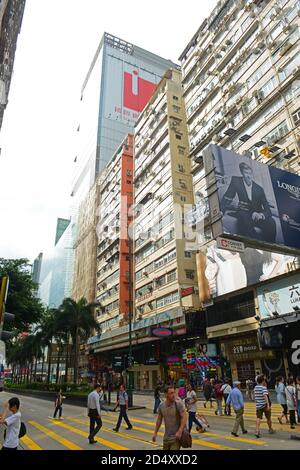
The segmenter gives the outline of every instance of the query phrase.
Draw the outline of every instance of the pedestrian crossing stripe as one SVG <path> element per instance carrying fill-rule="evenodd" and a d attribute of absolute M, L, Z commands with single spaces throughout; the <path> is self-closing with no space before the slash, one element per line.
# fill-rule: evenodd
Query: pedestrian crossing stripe
<path fill-rule="evenodd" d="M 127 438 L 134 441 L 147 444 L 153 447 L 161 447 L 151 441 L 133 436 L 130 434 L 122 432 L 119 431 L 117 435 L 121 437 Z M 78 424 L 82 424 L 87 425 L 89 421 L 85 420 L 82 420 L 74 418 L 68 418 L 69 420 Z M 112 434 L 116 437 L 116 432 L 104 427 L 103 428 L 102 426 L 101 431 L 105 431 L 107 433 Z M 110 423 L 114 423 L 111 421 L 109 421 Z M 102 421 L 105 421 L 104 420 L 102 417 Z M 109 422 L 107 420 L 104 422 Z"/>
<path fill-rule="evenodd" d="M 29 436 L 26 435 L 21 438 L 21 442 L 30 450 L 36 451 L 43 450 L 39 445 L 32 440 Z"/>
<path fill-rule="evenodd" d="M 265 445 L 268 443 L 264 441 L 259 441 L 249 438 L 245 438 L 241 437 L 239 438 L 228 436 L 218 433 L 205 432 L 204 436 L 207 437 L 216 437 L 221 438 L 227 440 L 241 442 L 260 446 L 261 445 Z M 133 423 L 137 422 L 137 423 L 149 425 L 154 427 L 155 426 L 155 422 L 147 421 L 130 417 L 130 419 Z M 108 421 L 113 424 L 114 422 L 112 421 Z M 108 422 L 107 419 L 106 422 Z M 163 424 L 162 427 L 164 427 Z"/>
<path fill-rule="evenodd" d="M 111 449 L 116 450 L 130 450 L 126 447 L 125 447 L 95 436 L 95 440 L 101 444 Z M 61 427 L 84 437 L 88 438 L 88 433 L 85 432 L 71 426 L 65 423 L 55 421 L 54 425 L 57 426 Z"/>
<path fill-rule="evenodd" d="M 215 443 L 213 443 L 206 441 L 202 441 L 193 439 L 193 443 L 202 447 L 206 447 L 211 448 L 217 450 L 239 450 L 236 448 L 234 448 Z M 145 428 L 134 426 L 134 429 L 141 432 L 146 433 L 153 435 L 154 434 L 154 430 L 155 429 L 151 430 Z M 107 423 L 114 424 L 114 421 L 111 421 L 107 419 L 102 418 L 102 421 Z M 159 432 L 158 431 L 158 436 L 163 437 L 165 433 Z M 82 420 L 82 424 L 86 424 L 89 422 Z M 73 418 L 67 418 L 69 419 L 73 421 Z M 130 417 L 131 421 L 134 421 L 131 419 Z"/>
<path fill-rule="evenodd" d="M 67 439 L 66 439 L 38 423 L 34 421 L 29 421 L 29 424 L 59 443 L 70 450 L 83 450 L 82 448 Z"/>

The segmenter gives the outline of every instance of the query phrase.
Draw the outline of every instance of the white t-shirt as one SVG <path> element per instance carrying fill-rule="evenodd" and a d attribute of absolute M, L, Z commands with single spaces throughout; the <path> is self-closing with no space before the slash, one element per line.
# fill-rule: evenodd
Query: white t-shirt
<path fill-rule="evenodd" d="M 197 396 L 194 390 L 190 391 L 192 392 L 187 392 L 187 403 L 188 411 L 191 412 L 197 412 L 197 407 L 196 402 L 194 403 L 192 403 L 192 401 L 197 400 Z"/>
<path fill-rule="evenodd" d="M 5 419 L 6 425 L 7 423 L 6 436 L 4 442 L 4 447 L 11 448 L 17 448 L 19 444 L 19 435 L 21 424 L 21 414 L 19 410 L 17 413 L 13 414 Z"/>
<path fill-rule="evenodd" d="M 221 388 L 221 392 L 222 391 L 224 395 L 230 394 L 231 390 L 232 392 L 232 387 L 228 384 L 223 384 Z"/>

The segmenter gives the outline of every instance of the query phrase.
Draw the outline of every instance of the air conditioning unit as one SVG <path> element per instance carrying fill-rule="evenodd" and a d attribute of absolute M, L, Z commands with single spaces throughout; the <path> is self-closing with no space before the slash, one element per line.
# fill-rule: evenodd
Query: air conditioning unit
<path fill-rule="evenodd" d="M 143 270 L 143 276 L 144 276 L 148 277 L 149 275 L 149 273 L 145 270 Z"/>
<path fill-rule="evenodd" d="M 161 165 L 159 166 L 164 166 L 165 165 L 165 161 L 163 160 L 161 160 L 159 164 Z"/>
<path fill-rule="evenodd" d="M 293 45 L 292 43 L 288 41 L 288 42 L 283 45 L 280 49 L 280 56 L 284 56 L 289 50 Z"/>

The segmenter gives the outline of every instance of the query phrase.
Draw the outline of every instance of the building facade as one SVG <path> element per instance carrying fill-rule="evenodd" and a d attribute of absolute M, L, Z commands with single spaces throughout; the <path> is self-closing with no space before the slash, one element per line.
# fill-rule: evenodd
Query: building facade
<path fill-rule="evenodd" d="M 202 24 L 180 57 L 182 67 L 184 96 L 186 107 L 195 201 L 199 205 L 206 196 L 206 183 L 203 162 L 203 150 L 212 142 L 232 150 L 236 153 L 299 174 L 300 133 L 299 129 L 300 79 L 299 1 L 288 0 L 266 1 L 226 0 L 220 2 L 210 16 Z M 260 328 L 260 311 L 255 287 L 276 276 L 288 276 L 299 267 L 298 258 L 256 250 L 246 249 L 244 256 L 219 249 L 213 241 L 197 255 L 200 299 L 207 312 L 207 332 L 209 340 L 218 340 L 221 353 L 231 361 L 232 376 L 244 381 L 258 370 L 267 372 L 287 361 L 285 349 L 274 351 L 263 349 L 258 340 Z M 209 240 L 210 230 L 208 223 L 206 233 Z"/>
<path fill-rule="evenodd" d="M 0 4 L 0 129 L 1 129 L 5 110 L 8 102 L 8 98 L 12 76 L 18 37 L 21 28 L 26 1 L 27 0 L 2 0 Z"/>

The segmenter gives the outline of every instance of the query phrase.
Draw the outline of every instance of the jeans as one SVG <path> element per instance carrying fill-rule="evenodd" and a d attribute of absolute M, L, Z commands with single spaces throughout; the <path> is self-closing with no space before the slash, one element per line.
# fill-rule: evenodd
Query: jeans
<path fill-rule="evenodd" d="M 120 411 L 118 420 L 116 428 L 116 429 L 120 430 L 119 429 L 121 425 L 122 419 L 123 417 L 126 423 L 129 428 L 132 428 L 132 426 L 127 415 L 126 406 L 127 405 L 120 405 Z"/>
<path fill-rule="evenodd" d="M 227 399 L 229 395 L 230 394 L 224 394 L 223 398 L 224 397 L 225 406 L 224 411 L 225 415 L 226 415 L 230 416 L 231 414 L 231 407 L 232 406 L 228 405 L 228 412 L 227 414 L 227 409 L 226 405 Z"/>
<path fill-rule="evenodd" d="M 88 438 L 90 440 L 94 439 L 94 438 L 101 428 L 102 426 L 102 422 L 101 417 L 98 416 L 98 411 L 96 410 L 91 410 L 89 411 L 90 425 L 90 432 Z M 95 424 L 97 424 L 97 425 L 95 428 Z"/>
<path fill-rule="evenodd" d="M 235 434 L 237 434 L 239 427 L 241 427 L 242 431 L 245 431 L 244 420 L 243 416 L 244 412 L 244 410 L 243 408 L 239 410 L 235 410 L 236 417 L 235 420 L 234 427 L 232 432 Z"/>
<path fill-rule="evenodd" d="M 222 399 L 220 400 L 221 399 L 217 399 L 217 408 L 216 412 L 220 415 L 222 415 Z"/>
<path fill-rule="evenodd" d="M 191 411 L 188 413 L 189 417 L 189 431 L 190 433 L 193 425 L 193 423 L 194 423 L 201 428 L 202 428 L 202 426 L 199 422 L 196 417 L 196 412 L 191 412 Z"/>
<path fill-rule="evenodd" d="M 298 409 L 297 411 L 298 415 L 298 423 L 300 423 L 300 400 L 297 401 Z"/>
<path fill-rule="evenodd" d="M 155 398 L 154 404 L 154 408 L 153 413 L 156 414 L 158 410 L 159 406 L 161 402 L 160 398 Z"/>
<path fill-rule="evenodd" d="M 63 416 L 62 415 L 62 405 L 57 405 L 55 408 L 54 414 L 54 418 L 56 418 L 57 413 L 59 410 L 59 417 Z"/>
<path fill-rule="evenodd" d="M 290 420 L 290 425 L 292 426 L 296 425 L 296 410 L 289 410 Z"/>

